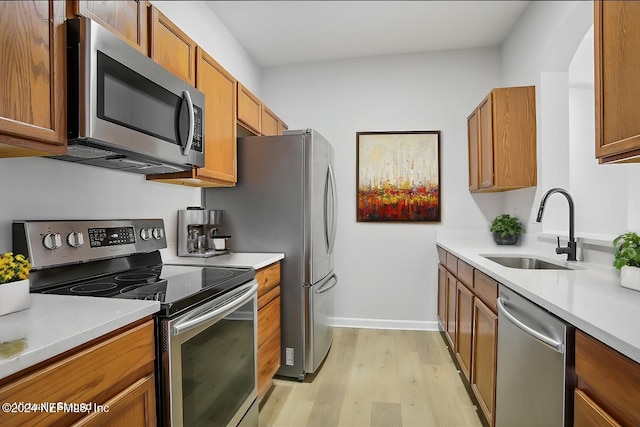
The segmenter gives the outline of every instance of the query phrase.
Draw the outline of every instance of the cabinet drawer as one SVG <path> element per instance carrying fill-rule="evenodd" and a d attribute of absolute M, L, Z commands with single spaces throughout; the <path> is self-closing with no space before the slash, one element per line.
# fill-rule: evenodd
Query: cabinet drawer
<path fill-rule="evenodd" d="M 258 311 L 258 348 L 264 344 L 268 337 L 272 336 L 276 331 L 280 334 L 280 320 L 281 316 L 280 314 L 281 306 L 279 297 L 277 297 Z"/>
<path fill-rule="evenodd" d="M 103 404 L 143 376 L 153 374 L 155 353 L 154 346 L 154 329 L 153 320 L 144 323 L 81 350 L 53 363 L 44 366 L 0 388 L 0 402 L 63 402 L 72 403 L 88 402 Z M 78 420 L 87 414 L 60 411 L 51 413 L 42 412 L 20 413 L 6 413 L 2 415 L 2 426 L 23 425 L 68 425 Z"/>
<path fill-rule="evenodd" d="M 446 265 L 446 256 L 447 252 L 442 248 L 441 247 L 437 247 L 438 256 L 439 260 L 439 263 L 443 265 Z"/>
<path fill-rule="evenodd" d="M 474 284 L 473 279 L 474 281 L 473 274 L 474 268 L 470 265 L 463 261 L 458 258 L 457 264 L 458 278 L 469 288 L 473 288 Z"/>
<path fill-rule="evenodd" d="M 624 425 L 640 425 L 640 365 L 581 331 L 576 331 L 575 369 L 578 377 L 578 388 L 584 392 L 605 411 Z"/>
<path fill-rule="evenodd" d="M 496 302 L 498 295 L 498 282 L 478 270 L 474 270 L 474 288 L 477 296 L 495 312 L 497 312 Z"/>
<path fill-rule="evenodd" d="M 274 287 L 280 283 L 281 273 L 280 263 L 278 262 L 259 270 L 256 273 L 256 279 L 258 283 L 258 299 Z"/>
<path fill-rule="evenodd" d="M 574 425 L 581 427 L 620 427 L 620 424 L 615 421 L 594 402 L 580 390 L 575 389 L 574 394 Z"/>
<path fill-rule="evenodd" d="M 455 275 L 457 275 L 457 266 L 458 258 L 453 255 L 452 254 L 447 252 L 446 255 L 446 265 L 447 269 Z"/>

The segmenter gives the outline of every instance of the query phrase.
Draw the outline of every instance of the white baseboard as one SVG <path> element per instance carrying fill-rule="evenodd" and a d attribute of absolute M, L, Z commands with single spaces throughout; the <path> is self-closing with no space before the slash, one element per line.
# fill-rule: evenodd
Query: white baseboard
<path fill-rule="evenodd" d="M 338 327 L 356 328 L 377 329 L 410 330 L 438 331 L 438 325 L 437 321 L 424 321 L 402 320 L 372 319 L 350 318 L 334 318 L 331 319 L 331 326 Z"/>

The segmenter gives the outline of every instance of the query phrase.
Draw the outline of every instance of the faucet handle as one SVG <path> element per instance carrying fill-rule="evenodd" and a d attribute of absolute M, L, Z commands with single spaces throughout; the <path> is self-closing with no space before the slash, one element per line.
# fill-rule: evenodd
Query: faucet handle
<path fill-rule="evenodd" d="M 562 247 L 560 245 L 560 238 L 561 237 L 557 236 L 557 246 L 558 248 Z"/>

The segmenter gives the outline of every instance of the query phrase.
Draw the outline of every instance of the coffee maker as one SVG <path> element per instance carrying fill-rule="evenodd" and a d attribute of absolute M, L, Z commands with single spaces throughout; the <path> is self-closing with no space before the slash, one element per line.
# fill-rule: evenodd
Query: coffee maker
<path fill-rule="evenodd" d="M 222 225 L 223 215 L 223 210 L 208 210 L 201 207 L 188 207 L 187 209 L 178 211 L 178 256 L 203 257 L 209 257 L 229 253 L 227 246 L 227 242 L 230 236 L 218 234 L 218 229 Z"/>

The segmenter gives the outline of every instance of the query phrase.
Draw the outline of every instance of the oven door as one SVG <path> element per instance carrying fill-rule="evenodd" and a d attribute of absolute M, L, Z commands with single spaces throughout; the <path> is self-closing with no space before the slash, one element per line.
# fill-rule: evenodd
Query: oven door
<path fill-rule="evenodd" d="M 204 126 L 203 120 L 204 94 L 133 48 L 109 31 L 87 18 L 67 20 L 68 68 L 68 129 L 72 150 L 76 149 L 74 140 L 85 141 L 111 148 L 118 153 L 124 150 L 178 165 L 202 166 L 204 162 L 203 140 Z M 90 151 L 85 150 L 78 154 L 86 153 L 91 158 Z"/>
<path fill-rule="evenodd" d="M 161 357 L 163 368 L 161 385 L 164 389 L 164 425 L 178 426 L 238 426 L 246 415 L 256 417 L 249 425 L 259 425 L 255 411 L 249 411 L 257 397 L 257 282 L 252 280 L 217 299 L 196 308 L 177 318 L 162 321 L 163 344 Z"/>

